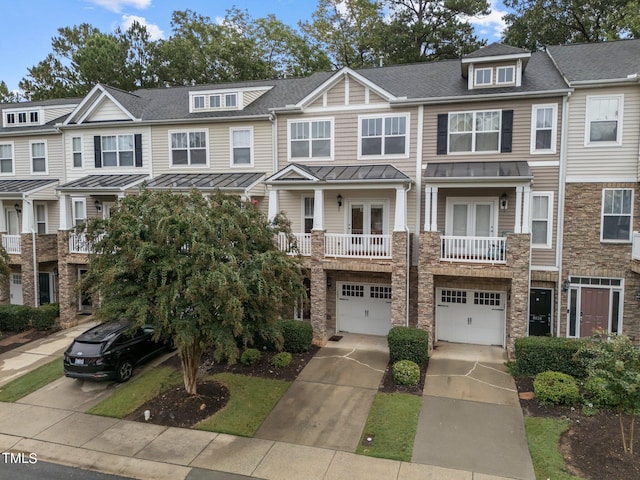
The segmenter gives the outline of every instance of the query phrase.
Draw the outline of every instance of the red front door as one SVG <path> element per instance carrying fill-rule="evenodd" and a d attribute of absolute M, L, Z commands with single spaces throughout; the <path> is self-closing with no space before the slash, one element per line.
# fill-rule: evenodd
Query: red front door
<path fill-rule="evenodd" d="M 608 289 L 586 288 L 581 288 L 581 314 L 580 337 L 588 337 L 592 335 L 593 330 L 597 329 L 608 330 L 609 320 L 609 303 L 610 292 Z"/>

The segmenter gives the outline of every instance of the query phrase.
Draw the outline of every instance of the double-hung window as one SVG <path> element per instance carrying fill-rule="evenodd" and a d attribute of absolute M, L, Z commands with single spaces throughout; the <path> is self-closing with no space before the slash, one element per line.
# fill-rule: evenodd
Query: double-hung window
<path fill-rule="evenodd" d="M 449 113 L 449 152 L 498 152 L 499 148 L 501 120 L 501 111 L 488 111 L 484 112 L 471 112 Z"/>
<path fill-rule="evenodd" d="M 552 232 L 551 222 L 552 216 L 553 194 L 550 192 L 533 192 L 532 197 L 531 222 L 531 228 L 532 246 L 540 248 L 551 248 Z"/>
<path fill-rule="evenodd" d="M 514 75 L 515 73 L 515 68 L 512 66 L 504 66 L 500 67 L 497 67 L 496 72 L 496 84 L 500 85 L 505 84 L 513 84 L 515 81 Z"/>
<path fill-rule="evenodd" d="M 612 189 L 605 188 L 603 191 L 602 210 L 601 229 L 601 240 L 615 242 L 627 242 L 631 240 L 632 227 L 633 201 L 633 189 L 616 188 Z"/>
<path fill-rule="evenodd" d="M 72 137 L 72 146 L 73 168 L 82 168 L 82 137 Z"/>
<path fill-rule="evenodd" d="M 13 143 L 7 143 L 5 144 L 0 144 L 0 174 L 13 174 Z"/>
<path fill-rule="evenodd" d="M 394 155 L 405 156 L 408 152 L 408 135 L 407 130 L 408 118 L 405 114 L 401 116 L 387 116 L 365 117 L 360 117 L 360 157 L 388 156 Z"/>
<path fill-rule="evenodd" d="M 252 128 L 232 128 L 230 131 L 232 147 L 232 151 L 231 166 L 247 166 L 253 164 L 252 145 Z"/>
<path fill-rule="evenodd" d="M 486 86 L 492 84 L 492 80 L 493 68 L 479 68 L 475 70 L 475 86 Z"/>
<path fill-rule="evenodd" d="M 47 147 L 46 142 L 42 141 L 36 141 L 30 142 L 31 158 L 31 172 L 35 174 L 47 174 Z"/>
<path fill-rule="evenodd" d="M 206 131 L 192 131 L 190 132 L 174 132 L 170 133 L 171 163 L 172 166 L 187 165 L 207 165 L 207 135 Z"/>
<path fill-rule="evenodd" d="M 119 135 L 101 136 L 102 164 L 103 167 L 134 166 L 134 135 L 129 134 L 127 135 Z"/>
<path fill-rule="evenodd" d="M 86 223 L 87 218 L 86 198 L 82 197 L 78 197 L 76 198 L 72 198 L 72 203 L 73 225 L 76 226 Z"/>
<path fill-rule="evenodd" d="M 556 129 L 557 105 L 553 105 L 533 105 L 532 110 L 531 149 L 531 153 L 556 153 Z"/>
<path fill-rule="evenodd" d="M 332 120 L 324 119 L 307 121 L 291 121 L 289 124 L 289 145 L 290 159 L 331 159 L 333 151 L 333 129 Z"/>
<path fill-rule="evenodd" d="M 613 95 L 611 96 L 593 96 L 587 97 L 586 108 L 586 120 L 585 145 L 618 145 L 621 143 L 622 129 L 622 117 L 623 95 Z"/>

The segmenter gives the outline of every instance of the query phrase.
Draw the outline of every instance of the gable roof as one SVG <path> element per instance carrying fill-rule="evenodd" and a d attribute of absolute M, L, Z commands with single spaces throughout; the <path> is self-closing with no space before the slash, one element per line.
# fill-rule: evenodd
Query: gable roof
<path fill-rule="evenodd" d="M 476 59 L 486 57 L 503 56 L 508 55 L 512 56 L 516 55 L 521 56 L 526 56 L 530 55 L 530 51 L 520 48 L 511 46 L 501 43 L 496 42 L 481 48 L 469 54 L 463 56 L 463 59 Z"/>
<path fill-rule="evenodd" d="M 631 39 L 594 43 L 548 46 L 547 51 L 562 73 L 572 85 L 579 85 L 583 83 L 599 83 L 609 81 L 637 81 L 640 74 L 640 39 Z"/>
<path fill-rule="evenodd" d="M 320 183 L 358 183 L 362 182 L 373 183 L 387 183 L 410 182 L 410 178 L 391 164 L 346 166 L 311 166 L 294 163 L 289 165 L 264 181 L 268 184 L 291 183 L 299 184 Z M 291 177 L 287 174 L 290 172 L 295 172 L 301 175 Z"/>

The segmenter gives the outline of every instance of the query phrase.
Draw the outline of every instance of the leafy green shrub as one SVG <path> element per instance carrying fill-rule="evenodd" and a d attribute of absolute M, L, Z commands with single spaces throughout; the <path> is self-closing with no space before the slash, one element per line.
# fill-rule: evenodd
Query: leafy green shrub
<path fill-rule="evenodd" d="M 426 363 L 428 352 L 428 333 L 421 329 L 410 327 L 393 327 L 389 332 L 387 339 L 388 341 L 390 360 L 393 364 L 401 360 L 409 360 L 421 366 Z"/>
<path fill-rule="evenodd" d="M 261 352 L 254 348 L 249 348 L 244 350 L 241 356 L 240 361 L 243 365 L 248 366 L 256 364 L 260 360 L 261 356 Z"/>
<path fill-rule="evenodd" d="M 418 384 L 420 379 L 420 367 L 415 362 L 408 360 L 401 360 L 396 362 L 392 366 L 392 371 L 394 382 L 399 385 L 414 386 Z"/>
<path fill-rule="evenodd" d="M 52 329 L 56 322 L 56 320 L 59 316 L 59 304 L 45 304 L 38 308 L 32 309 L 31 314 L 31 324 L 36 330 L 43 331 Z"/>
<path fill-rule="evenodd" d="M 6 331 L 21 332 L 30 328 L 30 307 L 19 305 L 0 305 L 0 330 Z"/>
<path fill-rule="evenodd" d="M 534 392 L 540 403 L 556 405 L 562 404 L 571 405 L 576 403 L 579 398 L 579 391 L 577 381 L 571 376 L 561 372 L 548 371 L 537 374 L 534 380 Z"/>
<path fill-rule="evenodd" d="M 600 377 L 588 377 L 584 384 L 585 394 L 585 400 L 596 408 L 604 408 L 613 407 L 617 405 L 615 398 L 609 389 L 607 381 Z"/>
<path fill-rule="evenodd" d="M 516 361 L 514 372 L 516 376 L 534 376 L 542 372 L 550 370 L 565 373 L 574 377 L 581 378 L 586 377 L 586 372 L 582 362 L 574 357 L 577 352 L 584 343 L 583 340 L 555 337 L 522 337 L 515 340 L 515 357 Z"/>
<path fill-rule="evenodd" d="M 286 351 L 294 353 L 300 353 L 307 352 L 312 344 L 313 336 L 313 330 L 312 325 L 304 321 L 292 320 L 280 320 L 278 324 L 284 340 L 283 349 Z"/>
<path fill-rule="evenodd" d="M 291 363 L 292 359 L 291 353 L 287 352 L 281 352 L 275 355 L 274 355 L 271 361 L 271 365 L 277 368 L 283 368 L 287 366 Z"/>

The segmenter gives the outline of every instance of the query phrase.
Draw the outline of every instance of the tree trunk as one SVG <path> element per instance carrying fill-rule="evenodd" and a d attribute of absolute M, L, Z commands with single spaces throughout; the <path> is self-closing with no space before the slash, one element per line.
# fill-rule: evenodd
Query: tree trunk
<path fill-rule="evenodd" d="M 193 345 L 181 346 L 179 352 L 183 374 L 185 389 L 189 395 L 197 395 L 197 375 L 203 350 L 198 344 L 191 344 Z"/>
<path fill-rule="evenodd" d="M 629 454 L 633 454 L 634 435 L 635 415 L 635 408 L 631 410 L 630 415 L 630 426 L 629 443 L 630 447 L 629 448 Z"/>
<path fill-rule="evenodd" d="M 624 410 L 622 406 L 619 406 L 618 409 L 619 423 L 620 425 L 622 441 L 623 445 L 623 449 L 625 453 L 629 453 L 628 451 L 625 433 L 625 430 L 623 422 L 623 414 Z"/>

